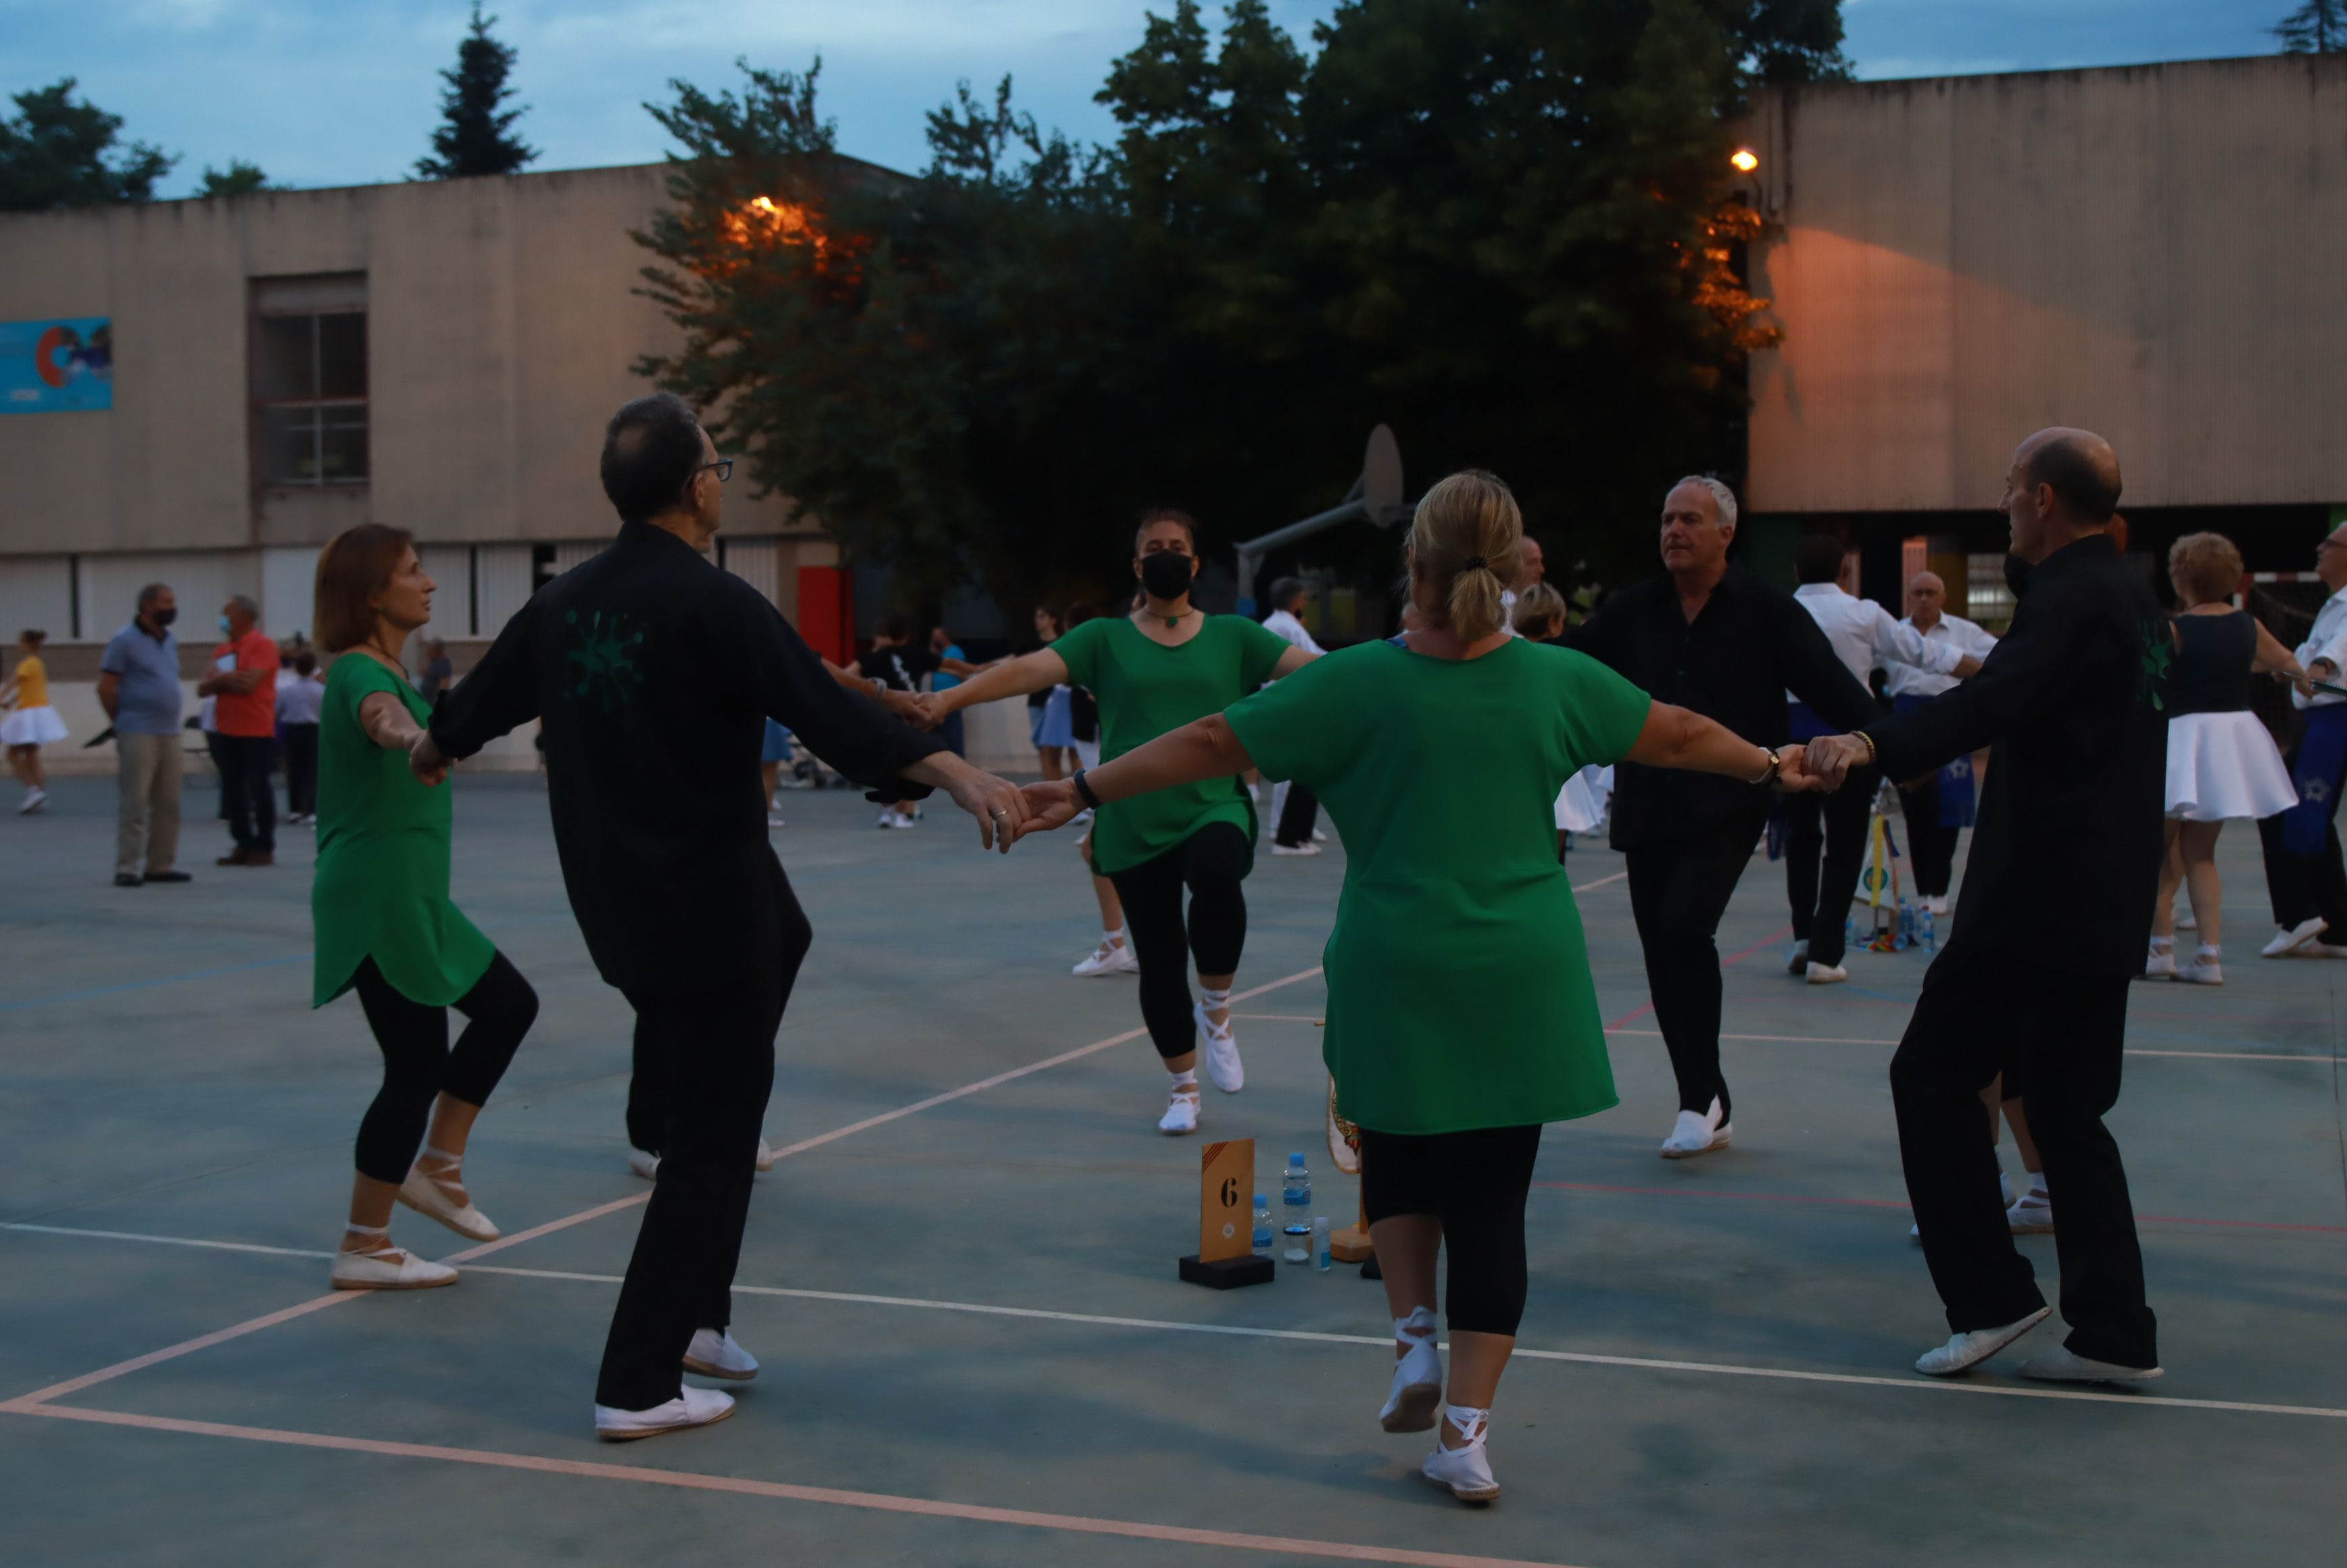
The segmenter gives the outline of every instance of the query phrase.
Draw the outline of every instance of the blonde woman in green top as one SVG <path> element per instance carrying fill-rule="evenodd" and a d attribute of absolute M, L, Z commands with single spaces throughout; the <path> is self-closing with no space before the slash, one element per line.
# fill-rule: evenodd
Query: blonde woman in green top
<path fill-rule="evenodd" d="M 1204 1039 L 1208 1075 L 1226 1093 L 1241 1090 L 1245 1072 L 1229 1020 L 1229 994 L 1242 953 L 1247 915 L 1241 883 L 1252 868 L 1256 824 L 1253 802 L 1235 779 L 1199 780 L 1099 813 L 1092 835 L 1091 863 L 1116 887 L 1139 972 L 1140 1010 L 1171 1080 L 1169 1103 L 1157 1127 L 1169 1136 L 1194 1132 L 1199 1123 L 1198 1044 Z M 1091 620 L 1068 630 L 1047 648 L 989 670 L 923 703 L 933 723 L 968 705 L 1072 684 L 1091 690 L 1101 711 L 1101 756 L 1110 759 L 1229 705 L 1267 681 L 1292 673 L 1314 658 L 1248 619 L 1201 612 L 1189 599 L 1198 563 L 1194 521 L 1183 512 L 1161 509 L 1145 515 L 1136 533 L 1133 568 L 1144 600 L 1128 618 Z M 1194 1005 L 1186 975 L 1194 958 L 1202 997 Z M 1191 897 L 1185 926 L 1183 901 L 1185 886 Z"/>
<path fill-rule="evenodd" d="M 354 988 L 384 1060 L 384 1082 L 360 1124 L 349 1222 L 330 1276 L 336 1289 L 405 1289 L 454 1284 L 457 1271 L 391 1245 L 387 1229 L 394 1202 L 403 1203 L 474 1241 L 496 1240 L 499 1231 L 471 1202 L 460 1169 L 472 1124 L 535 1018 L 538 1000 L 527 981 L 450 901 L 451 803 L 444 765 L 428 784 L 412 772 L 409 754 L 433 712 L 409 681 L 400 657 L 406 637 L 429 620 L 434 586 L 405 530 L 367 523 L 342 533 L 320 555 L 313 623 L 321 647 L 335 654 L 320 712 L 317 863 L 312 897 L 315 937 L 313 1005 L 323 1006 Z M 470 1021 L 451 1049 L 446 1009 L 452 1005 Z"/>
<path fill-rule="evenodd" d="M 1408 548 L 1414 628 L 1400 641 L 1344 649 L 1255 695 L 1064 783 L 1027 785 L 1031 830 L 1058 825 L 1096 801 L 1102 812 L 1237 774 L 1249 766 L 1312 789 L 1342 831 L 1349 864 L 1325 960 L 1328 994 L 1324 1050 L 1343 1116 L 1360 1125 L 1364 1202 L 1394 1321 L 1397 1367 L 1380 1419 L 1387 1430 L 1430 1430 L 1448 1400 L 1426 1478 L 1471 1502 L 1498 1496 L 1484 1445 L 1489 1412 L 1528 1294 L 1522 1217 L 1542 1123 L 1590 1115 L 1616 1102 L 1577 908 L 1553 845 L 1553 800 L 1582 766 L 1629 760 L 1800 788 L 1799 752 L 1771 753 L 1686 710 L 1660 703 L 1586 655 L 1509 636 L 1500 595 L 1517 569 L 1522 518 L 1504 484 L 1474 471 L 1445 478 L 1419 504 Z M 1445 1245 L 1453 1361 L 1447 1391 L 1435 1340 L 1436 1258 Z"/>

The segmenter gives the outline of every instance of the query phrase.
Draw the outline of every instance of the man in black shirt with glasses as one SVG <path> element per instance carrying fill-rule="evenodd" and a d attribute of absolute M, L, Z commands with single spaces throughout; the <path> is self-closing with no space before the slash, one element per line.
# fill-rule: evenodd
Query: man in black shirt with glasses
<path fill-rule="evenodd" d="M 1738 521 L 1736 497 L 1718 479 L 1690 477 L 1672 487 L 1664 505 L 1659 538 L 1665 575 L 1613 593 L 1588 621 L 1567 631 L 1562 641 L 1609 665 L 1660 702 L 1686 707 L 1747 738 L 1778 742 L 1788 734 L 1788 690 L 1836 727 L 1860 727 L 1881 710 L 1839 660 L 1820 629 L 1792 596 L 1727 560 Z M 1676 1076 L 1681 1109 L 1660 1153 L 1682 1159 L 1728 1146 L 1731 1101 L 1718 1061 L 1722 981 L 1716 930 L 1762 830 L 1770 802 L 1768 789 L 1731 779 L 1624 764 L 1617 770 L 1611 838 L 1625 854 L 1630 897 L 1645 960 L 1654 1010 Z"/>

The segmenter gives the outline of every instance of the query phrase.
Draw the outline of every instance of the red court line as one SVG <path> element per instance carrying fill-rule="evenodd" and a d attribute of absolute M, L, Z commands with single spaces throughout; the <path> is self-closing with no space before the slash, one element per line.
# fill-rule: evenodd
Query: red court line
<path fill-rule="evenodd" d="M 430 1460 L 493 1468 L 840 1506 L 884 1512 L 1354 1562 L 1404 1564 L 1413 1568 L 1564 1568 L 1525 1561 L 1183 1527 L 989 1506 L 620 1464 L 355 1438 L 65 1407 L 44 1407 L 21 1413 L 121 1427 L 382 1456 Z"/>
<path fill-rule="evenodd" d="M 1559 1190 L 1600 1192 L 1643 1195 L 1683 1196 L 1801 1204 L 1909 1210 L 1911 1204 L 1898 1201 L 1790 1194 L 1550 1181 L 1534 1181 L 1532 1186 Z M 2347 1235 L 2347 1226 L 2306 1224 L 2159 1215 L 2139 1213 L 2135 1216 L 2139 1223 L 2191 1225 L 2196 1226 Z"/>
<path fill-rule="evenodd" d="M 1791 927 L 1788 923 L 1768 937 L 1722 960 L 1720 966 L 1723 971 L 1761 948 L 1771 946 L 1790 934 Z M 1605 1025 L 1605 1029 L 1610 1031 L 1654 1010 L 1651 998 L 1647 1002 Z"/>

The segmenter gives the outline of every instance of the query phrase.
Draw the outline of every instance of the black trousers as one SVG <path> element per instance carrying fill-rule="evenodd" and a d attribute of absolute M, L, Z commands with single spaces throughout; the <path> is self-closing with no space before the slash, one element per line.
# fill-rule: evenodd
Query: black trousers
<path fill-rule="evenodd" d="M 1188 975 L 1191 960 L 1203 975 L 1235 973 L 1243 953 L 1247 915 L 1242 883 L 1251 863 L 1252 848 L 1240 828 L 1226 823 L 1213 823 L 1160 856 L 1110 876 L 1124 909 L 1127 931 L 1139 968 L 1139 995 L 1143 1017 L 1160 1057 L 1171 1059 L 1194 1050 L 1198 1043 Z M 1182 898 L 1185 886 L 1191 896 L 1185 928 Z"/>
<path fill-rule="evenodd" d="M 1716 937 L 1717 925 L 1752 853 L 1766 817 L 1766 807 L 1741 813 L 1695 837 L 1631 846 L 1624 854 L 1634 917 L 1640 938 L 1655 1017 L 1672 1062 L 1683 1109 L 1704 1114 L 1716 1097 L 1726 1118 L 1732 1102 L 1718 1064 L 1722 982 Z"/>
<path fill-rule="evenodd" d="M 688 992 L 628 993 L 639 1020 L 639 1076 L 657 1081 L 647 1106 L 657 1104 L 662 1127 L 648 1144 L 661 1153 L 661 1163 L 608 1336 L 596 1393 L 597 1404 L 625 1409 L 649 1409 L 679 1396 L 682 1358 L 696 1329 L 730 1325 L 730 1294 L 751 1198 L 755 1152 L 774 1071 L 774 1040 L 788 996 L 813 936 L 804 915 L 778 870 L 782 942 L 774 962 L 723 983 Z M 636 1138 L 636 1090 L 630 1089 L 630 1137 Z"/>
<path fill-rule="evenodd" d="M 394 989 L 370 957 L 357 970 L 354 988 L 384 1060 L 384 1081 L 361 1122 L 354 1160 L 361 1175 L 395 1184 L 405 1181 L 425 1134 L 433 1102 L 441 1091 L 475 1107 L 486 1104 L 538 1014 L 538 995 L 501 952 L 471 990 L 453 1005 L 469 1021 L 452 1050 L 448 1041 L 447 1008 L 417 1003 Z"/>
<path fill-rule="evenodd" d="M 287 723 L 283 731 L 288 814 L 308 816 L 315 813 L 318 764 L 319 725 L 313 723 Z"/>
<path fill-rule="evenodd" d="M 2315 855 L 2298 855 L 2289 849 L 2284 834 L 2285 813 L 2259 820 L 2264 866 L 2273 916 L 2278 926 L 2285 929 L 2319 916 L 2332 929 L 2331 941 L 2347 932 L 2347 862 L 2342 862 L 2342 842 L 2334 818 L 2326 822 L 2322 844 Z M 2303 734 L 2284 759 L 2293 779 L 2299 779 Z M 2343 779 L 2335 775 L 2329 779 L 2331 800 L 2337 801 Z"/>
<path fill-rule="evenodd" d="M 2072 1328 L 2065 1344 L 2079 1356 L 2135 1368 L 2157 1365 L 2156 1321 L 2148 1307 L 2131 1201 L 2117 1143 L 2101 1120 L 2118 1099 L 2129 981 L 2126 977 L 2078 975 L 1957 943 L 1942 951 L 1932 966 L 1890 1072 L 1905 1176 L 1927 1263 L 1953 1333 L 2010 1324 L 2044 1305 L 2029 1262 L 2014 1245 L 2002 1201 L 1993 1145 L 1983 1135 L 1979 1093 L 2010 1060 L 2017 1064 L 2030 1129 L 2043 1157 L 2047 1187 L 2060 1195 L 2061 1218 L 2055 1233 L 2062 1316 Z"/>
<path fill-rule="evenodd" d="M 257 853 L 273 853 L 276 814 L 272 772 L 274 746 L 274 736 L 243 736 L 218 734 L 215 756 L 222 767 L 226 804 L 232 838 L 240 848 Z"/>
<path fill-rule="evenodd" d="M 1316 824 L 1318 808 L 1317 798 L 1301 784 L 1291 783 L 1287 785 L 1282 812 L 1275 829 L 1275 842 L 1281 846 L 1296 847 L 1309 843 Z"/>
<path fill-rule="evenodd" d="M 1534 1124 L 1428 1134 L 1394 1134 L 1361 1128 L 1362 1199 L 1369 1224 L 1401 1215 L 1433 1215 L 1440 1219 L 1448 1262 L 1446 1290 L 1448 1322 L 1452 1330 L 1513 1336 L 1520 1324 L 1528 1291 L 1524 1212 L 1542 1128 Z"/>
<path fill-rule="evenodd" d="M 1838 966 L 1845 954 L 1845 925 L 1866 859 L 1870 809 L 1880 775 L 1874 770 L 1853 770 L 1841 788 L 1829 794 L 1802 793 L 1788 796 L 1787 882 L 1795 938 L 1808 941 L 1810 961 Z"/>
<path fill-rule="evenodd" d="M 1925 897 L 1945 897 L 1952 883 L 1953 859 L 1962 829 L 1940 824 L 1939 774 L 1935 769 L 1911 789 L 1900 789 L 1916 894 Z"/>

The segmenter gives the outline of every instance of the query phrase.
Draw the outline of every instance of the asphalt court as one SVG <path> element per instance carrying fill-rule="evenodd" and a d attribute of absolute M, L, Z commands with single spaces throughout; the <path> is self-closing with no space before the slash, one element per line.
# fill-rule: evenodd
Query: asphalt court
<path fill-rule="evenodd" d="M 0 967 L 0 1131 L 15 1157 L 0 1201 L 0 1514 L 23 1562 L 254 1563 L 355 1560 L 402 1542 L 447 1562 L 638 1562 L 686 1544 L 718 1562 L 815 1553 L 858 1563 L 2335 1563 L 2346 1512 L 2330 1481 L 2347 1452 L 2347 1203 L 2333 963 L 2253 958 L 2268 929 L 2253 833 L 2227 835 L 2228 987 L 2138 986 L 2116 1131 L 2127 1153 L 2168 1376 L 2141 1393 L 2045 1389 L 1993 1369 L 1952 1386 L 1906 1370 L 1945 1330 L 1908 1227 L 1883 1071 L 1924 967 L 1921 955 L 1855 955 L 1850 987 L 1806 988 L 1785 976 L 1783 872 L 1756 856 L 1722 931 L 1736 1148 L 1690 1163 L 1655 1158 L 1675 1103 L 1614 853 L 1572 856 L 1623 1105 L 1546 1132 L 1531 1209 L 1532 1298 L 1492 1430 L 1502 1502 L 1468 1512 L 1413 1479 L 1422 1440 L 1378 1431 L 1389 1333 L 1380 1291 L 1342 1266 L 1224 1296 L 1177 1284 L 1173 1259 L 1194 1246 L 1196 1143 L 1154 1134 L 1163 1088 L 1125 979 L 1071 979 L 1097 924 L 1071 845 L 1043 837 L 990 857 L 948 807 L 911 833 L 879 833 L 854 794 L 786 796 L 776 844 L 817 931 L 784 1027 L 766 1135 L 787 1156 L 759 1183 L 736 1295 L 736 1332 L 765 1365 L 729 1422 L 641 1444 L 599 1445 L 589 1422 L 595 1361 L 647 1186 L 625 1169 L 628 1010 L 595 976 L 569 916 L 535 781 L 464 777 L 458 781 L 456 897 L 538 988 L 545 1010 L 476 1133 L 467 1178 L 507 1235 L 449 1291 L 355 1298 L 325 1291 L 356 1125 L 379 1069 L 354 1002 L 308 1009 L 307 842 L 291 829 L 274 872 L 216 871 L 206 787 L 190 789 L 187 888 L 111 888 L 109 783 L 60 780 L 50 812 L 2 828 L 8 963 Z M 1338 843 L 1318 860 L 1259 860 L 1237 1008 L 1247 1090 L 1206 1097 L 1205 1137 L 1254 1136 L 1266 1191 L 1287 1149 L 1308 1153 L 1321 1210 L 1344 1224 L 1355 1195 L 1321 1151 L 1318 964 L 1345 860 Z M 436 1257 L 474 1249 L 403 1209 L 394 1235 Z M 2053 1290 L 2051 1238 L 2022 1246 Z"/>

